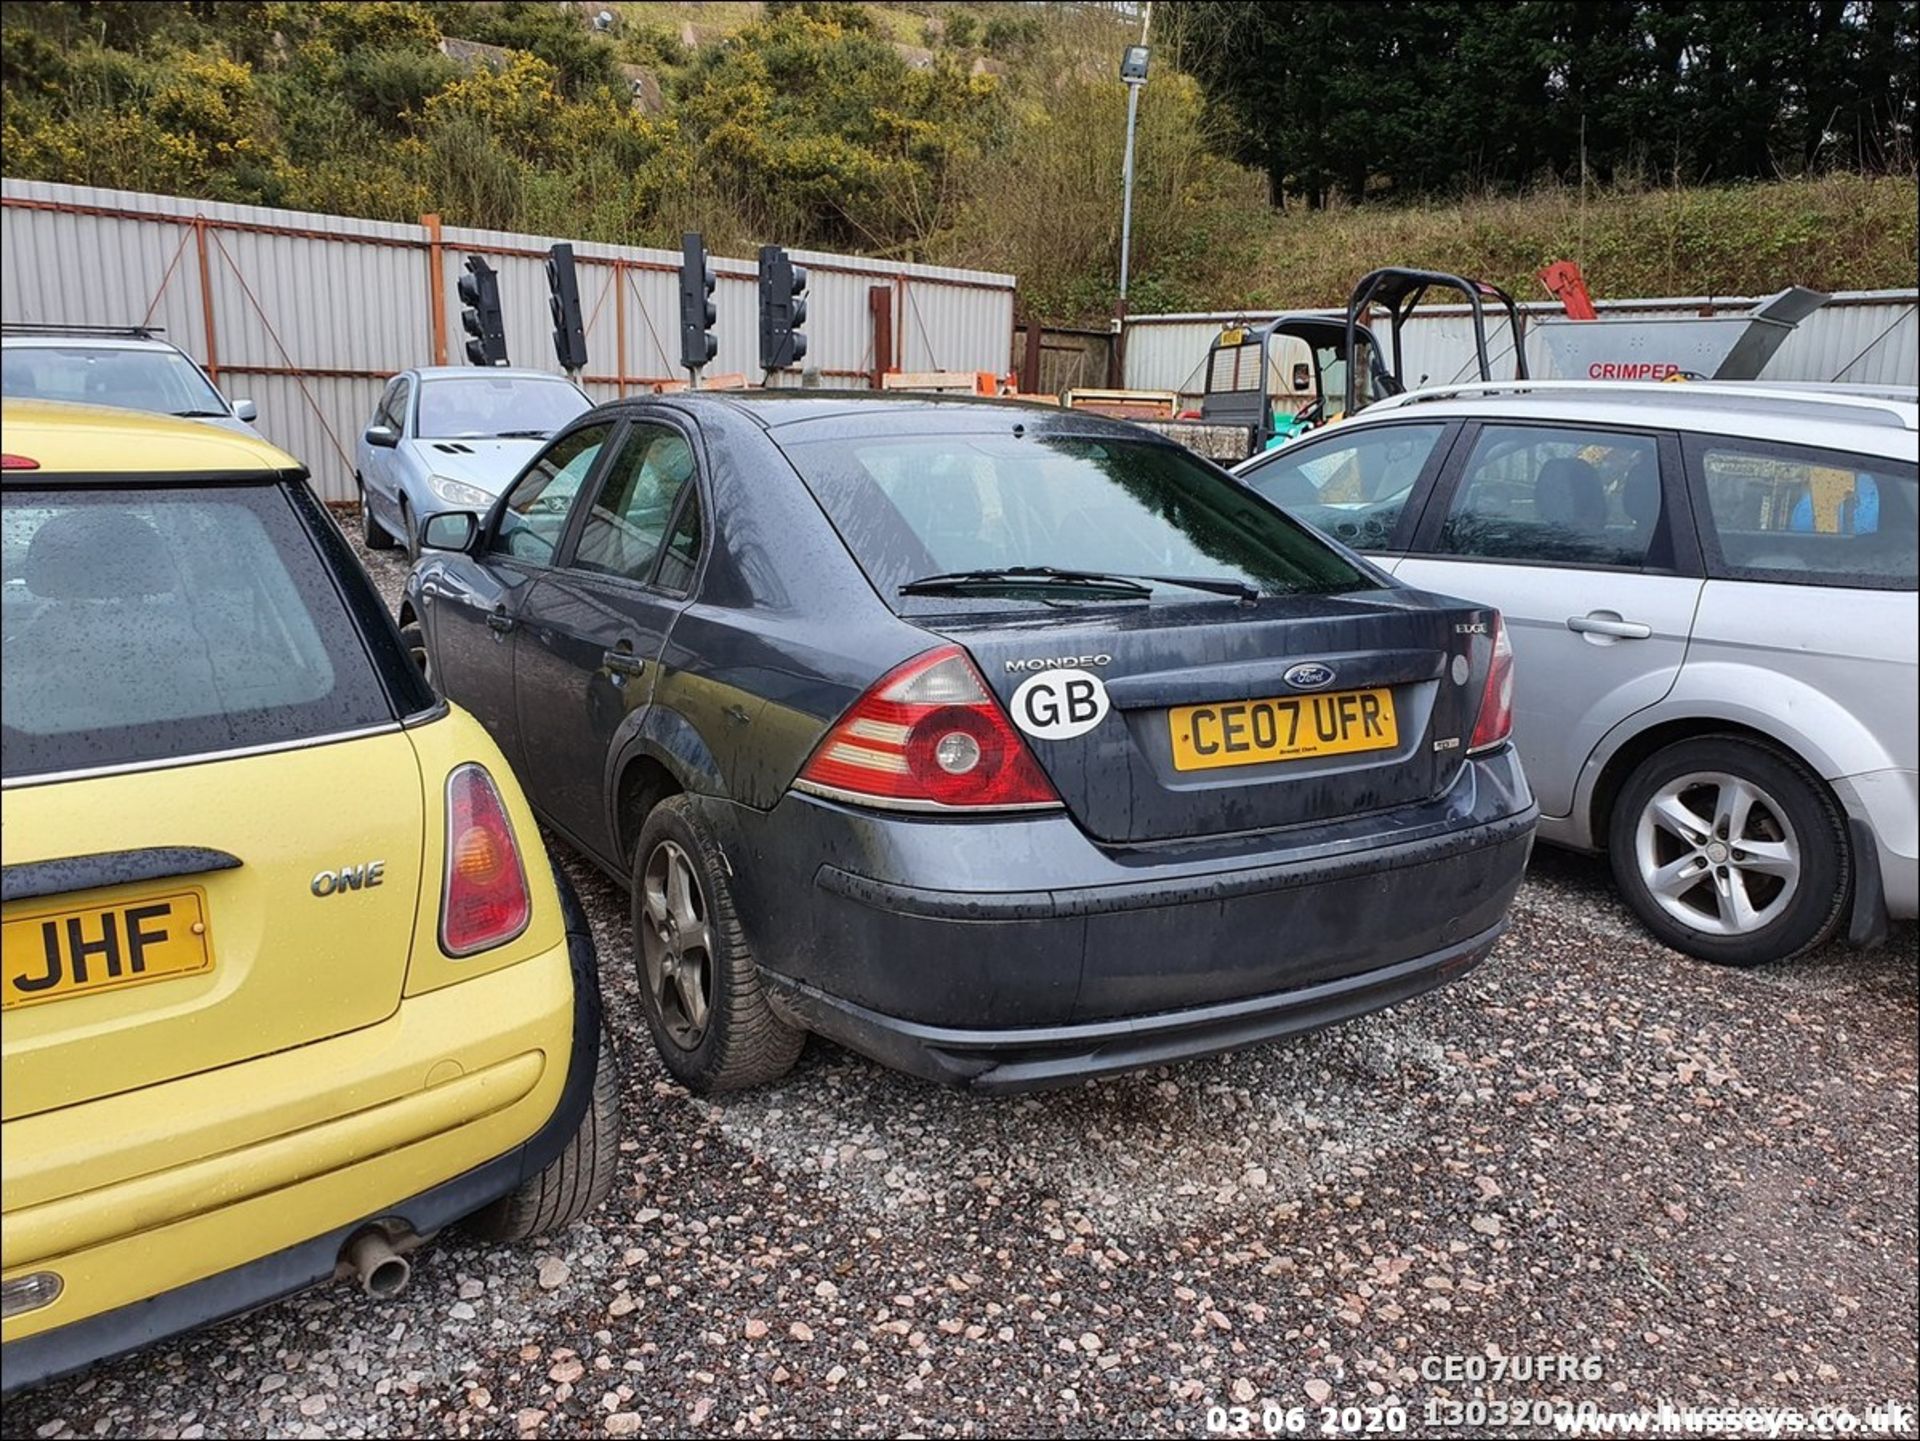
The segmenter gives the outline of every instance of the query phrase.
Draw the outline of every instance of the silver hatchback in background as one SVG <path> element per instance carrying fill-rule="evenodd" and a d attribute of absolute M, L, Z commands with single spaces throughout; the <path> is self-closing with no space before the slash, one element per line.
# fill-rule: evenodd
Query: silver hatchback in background
<path fill-rule="evenodd" d="M 570 378 L 536 370 L 447 366 L 409 369 L 390 380 L 356 446 L 355 478 L 362 505 L 363 541 L 369 549 L 388 549 L 398 543 L 417 554 L 420 525 L 445 509 L 484 512 L 557 430 L 593 404 Z"/>
<path fill-rule="evenodd" d="M 1243 482 L 1416 586 L 1490 603 L 1506 616 L 1517 660 L 1515 739 L 1540 802 L 1542 840 L 1608 854 L 1619 890 L 1646 925 L 1665 942 L 1707 960 L 1746 965 L 1792 956 L 1843 931 L 1858 945 L 1879 939 L 1888 920 L 1920 912 L 1920 622 L 1916 607 L 1920 409 L 1912 402 L 1730 384 L 1510 382 L 1449 387 L 1397 396 L 1237 468 Z"/>

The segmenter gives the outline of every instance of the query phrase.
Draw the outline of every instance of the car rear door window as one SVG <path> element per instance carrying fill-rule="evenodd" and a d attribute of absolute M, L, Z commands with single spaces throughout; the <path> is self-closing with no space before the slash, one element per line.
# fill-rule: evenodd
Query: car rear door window
<path fill-rule="evenodd" d="M 1240 473 L 1243 480 L 1260 494 L 1302 520 L 1360 550 L 1387 550 L 1410 496 L 1446 430 L 1445 423 L 1381 425 L 1338 432 L 1311 441 L 1296 442 Z"/>
<path fill-rule="evenodd" d="M 617 455 L 608 467 L 582 525 L 571 562 L 574 568 L 644 583 L 651 575 L 672 519 L 675 502 L 694 474 L 694 457 L 687 439 L 677 430 L 662 424 L 637 422 L 630 427 Z"/>
<path fill-rule="evenodd" d="M 284 490 L 277 484 L 250 486 L 6 490 L 0 520 L 4 541 L 4 645 L 0 647 L 0 712 L 4 717 L 4 774 L 9 778 L 126 765 L 303 740 L 389 721 L 393 712 L 346 606 Z"/>
<path fill-rule="evenodd" d="M 1437 553 L 1456 557 L 1631 568 L 1671 566 L 1672 547 L 1663 500 L 1658 441 L 1654 436 L 1583 428 L 1492 424 L 1482 426 L 1461 474 L 1438 539 Z"/>
<path fill-rule="evenodd" d="M 1689 462 L 1705 500 L 1707 549 L 1713 574 L 1736 578 L 1823 585 L 1915 590 L 1918 518 L 1916 466 L 1911 462 L 1729 438 L 1695 436 L 1689 440 Z"/>
<path fill-rule="evenodd" d="M 673 533 L 662 556 L 655 581 L 661 588 L 678 593 L 690 591 L 698 562 L 703 532 L 700 500 L 697 487 L 690 486 L 686 492 Z"/>
<path fill-rule="evenodd" d="M 554 563 L 575 497 L 592 471 L 613 428 L 610 422 L 586 426 L 564 435 L 551 444 L 514 485 L 501 509 L 487 547 L 493 553 L 543 565 Z"/>

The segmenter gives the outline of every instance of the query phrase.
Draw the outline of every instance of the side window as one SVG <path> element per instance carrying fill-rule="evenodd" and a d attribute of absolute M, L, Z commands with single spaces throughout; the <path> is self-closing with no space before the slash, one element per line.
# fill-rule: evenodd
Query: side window
<path fill-rule="evenodd" d="M 653 572 L 680 489 L 694 477 L 694 461 L 689 443 L 678 431 L 660 424 L 634 423 L 618 455 L 607 470 L 585 520 L 571 563 L 577 569 L 645 582 Z"/>
<path fill-rule="evenodd" d="M 487 548 L 492 552 L 542 564 L 551 564 L 560 543 L 574 498 L 592 470 L 612 429 L 611 423 L 599 423 L 569 433 L 554 441 L 516 482 L 507 499 Z"/>
<path fill-rule="evenodd" d="M 1382 550 L 1389 543 L 1412 488 L 1447 428 L 1442 422 L 1378 426 L 1342 433 L 1337 429 L 1323 439 L 1287 446 L 1267 461 L 1243 473 L 1243 479 L 1252 489 L 1298 518 L 1360 550 Z"/>
<path fill-rule="evenodd" d="M 398 431 L 400 427 L 397 417 L 399 413 L 397 398 L 406 384 L 403 380 L 397 378 L 388 385 L 378 402 L 372 424 L 391 427 Z"/>
<path fill-rule="evenodd" d="M 1754 579 L 1913 589 L 1916 579 L 1916 471 L 1914 463 L 1707 436 L 1691 441 L 1693 464 L 1703 486 L 1710 525 L 1706 543 L 1716 559 L 1713 572 Z"/>
<path fill-rule="evenodd" d="M 1441 555 L 1624 567 L 1671 565 L 1671 545 L 1665 516 L 1657 441 L 1651 436 L 1542 426 L 1488 425 L 1483 428 L 1463 470 L 1436 548 Z"/>
<path fill-rule="evenodd" d="M 661 559 L 656 582 L 664 589 L 684 593 L 690 590 L 698 562 L 703 532 L 700 502 L 697 487 L 689 490 L 678 521 Z"/>

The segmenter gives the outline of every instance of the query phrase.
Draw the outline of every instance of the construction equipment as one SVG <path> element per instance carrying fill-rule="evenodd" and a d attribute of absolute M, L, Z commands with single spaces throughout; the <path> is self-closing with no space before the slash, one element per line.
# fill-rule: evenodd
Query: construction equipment
<path fill-rule="evenodd" d="M 1464 297 L 1470 309 L 1476 364 L 1480 380 L 1493 380 L 1487 337 L 1486 301 L 1496 301 L 1504 310 L 1512 333 L 1515 379 L 1529 379 L 1524 346 L 1524 323 L 1514 298 L 1501 288 L 1488 282 L 1439 272 L 1387 266 L 1363 276 L 1350 295 L 1347 309 L 1345 349 L 1351 355 L 1372 306 L 1381 304 L 1388 313 L 1393 361 L 1391 372 L 1394 393 L 1410 388 L 1404 373 L 1403 328 L 1428 291 L 1436 287 L 1455 290 Z M 1350 415 L 1377 396 L 1365 396 L 1359 386 L 1360 375 L 1348 369 L 1344 411 Z M 1421 377 L 1412 383 L 1417 386 L 1428 377 Z"/>
<path fill-rule="evenodd" d="M 1577 262 L 1558 261 L 1539 272 L 1541 281 L 1562 305 L 1567 315 L 1537 321 L 1539 337 L 1554 370 L 1563 378 L 1595 380 L 1756 379 L 1794 328 L 1831 298 L 1829 294 L 1798 286 L 1789 287 L 1749 310 L 1719 315 L 1709 303 L 1700 314 L 1684 316 L 1598 315 Z"/>

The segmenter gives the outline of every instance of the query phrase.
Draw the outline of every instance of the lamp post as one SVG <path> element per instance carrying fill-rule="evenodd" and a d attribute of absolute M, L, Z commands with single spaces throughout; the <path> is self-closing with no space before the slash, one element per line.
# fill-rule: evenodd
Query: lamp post
<path fill-rule="evenodd" d="M 1127 127 L 1123 171 L 1123 213 L 1118 292 L 1112 329 L 1114 338 L 1109 351 L 1109 386 L 1117 388 L 1122 378 L 1122 347 L 1129 281 L 1131 224 L 1134 176 L 1134 156 L 1138 101 L 1148 73 L 1149 49 L 1145 44 L 1127 46 L 1120 67 L 1120 77 L 1128 88 Z"/>

